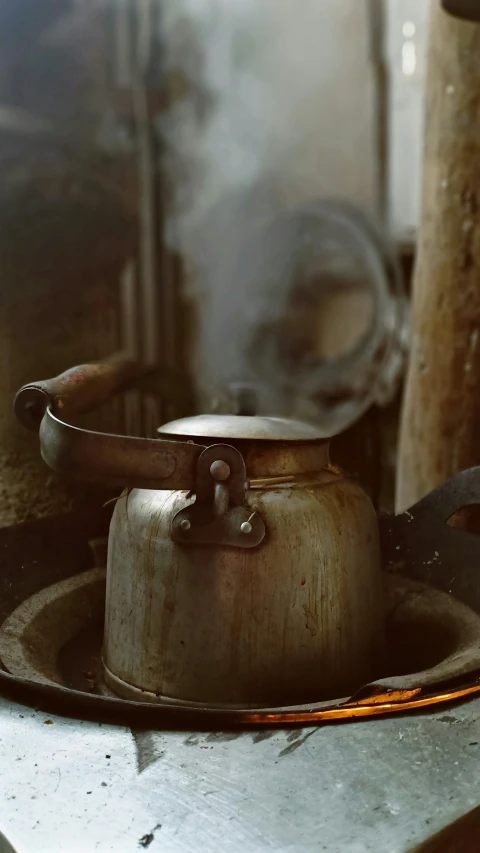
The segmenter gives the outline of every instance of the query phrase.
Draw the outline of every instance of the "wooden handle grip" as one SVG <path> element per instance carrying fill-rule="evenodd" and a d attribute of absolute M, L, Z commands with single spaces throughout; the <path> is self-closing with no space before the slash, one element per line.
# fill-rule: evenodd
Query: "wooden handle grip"
<path fill-rule="evenodd" d="M 47 407 L 49 406 L 64 417 L 91 411 L 97 408 L 114 395 L 133 386 L 146 371 L 145 367 L 131 360 L 126 356 L 121 354 L 113 356 L 102 362 L 94 362 L 71 368 L 60 375 L 51 379 L 31 383 L 22 387 L 16 395 L 14 407 L 16 415 L 22 424 L 28 428 L 37 431 Z"/>

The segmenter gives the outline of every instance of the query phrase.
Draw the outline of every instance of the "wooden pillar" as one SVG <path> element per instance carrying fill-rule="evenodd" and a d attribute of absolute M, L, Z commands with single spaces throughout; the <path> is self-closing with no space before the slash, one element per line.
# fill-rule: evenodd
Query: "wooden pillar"
<path fill-rule="evenodd" d="M 456 20 L 441 10 L 439 0 L 433 0 L 427 88 L 427 113 L 422 211 L 414 286 L 411 357 L 405 390 L 399 451 L 396 509 L 402 512 L 458 471 L 480 463 L 480 25 Z"/>

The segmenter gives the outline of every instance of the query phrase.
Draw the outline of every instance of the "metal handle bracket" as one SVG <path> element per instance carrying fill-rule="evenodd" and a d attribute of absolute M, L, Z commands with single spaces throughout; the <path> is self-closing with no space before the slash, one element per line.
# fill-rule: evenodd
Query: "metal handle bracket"
<path fill-rule="evenodd" d="M 263 520 L 245 506 L 245 490 L 247 486 L 245 462 L 240 452 L 235 448 L 228 445 L 215 445 L 205 449 L 198 458 L 196 472 L 196 499 L 194 503 L 176 514 L 172 521 L 171 534 L 174 541 L 186 545 L 220 545 L 244 548 L 254 548 L 262 542 L 265 536 L 265 526 Z"/>

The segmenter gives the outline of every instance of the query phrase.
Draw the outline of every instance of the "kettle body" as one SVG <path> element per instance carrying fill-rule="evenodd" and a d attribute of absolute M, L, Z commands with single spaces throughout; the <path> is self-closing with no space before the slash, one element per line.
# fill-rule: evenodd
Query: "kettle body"
<path fill-rule="evenodd" d="M 246 462 L 245 508 L 264 523 L 265 537 L 255 548 L 240 548 L 228 544 L 182 543 L 171 536 L 175 519 L 194 505 L 197 496 L 184 490 L 166 491 L 142 489 L 127 490 L 116 503 L 109 536 L 103 676 L 107 689 L 120 697 L 142 701 L 183 703 L 213 707 L 278 707 L 347 696 L 376 676 L 384 645 L 384 620 L 377 520 L 372 504 L 360 486 L 329 465 L 327 441 L 291 442 L 240 441 L 236 443 Z"/>

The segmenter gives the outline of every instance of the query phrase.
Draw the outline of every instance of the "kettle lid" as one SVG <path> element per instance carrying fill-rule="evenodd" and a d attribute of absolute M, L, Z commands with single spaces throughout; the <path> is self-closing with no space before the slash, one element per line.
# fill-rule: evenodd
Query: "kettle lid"
<path fill-rule="evenodd" d="M 199 415 L 170 422 L 160 427 L 157 431 L 163 436 L 169 435 L 196 438 L 209 438 L 221 440 L 235 440 L 306 441 L 325 440 L 331 437 L 317 427 L 298 421 L 275 417 L 231 415 Z"/>

